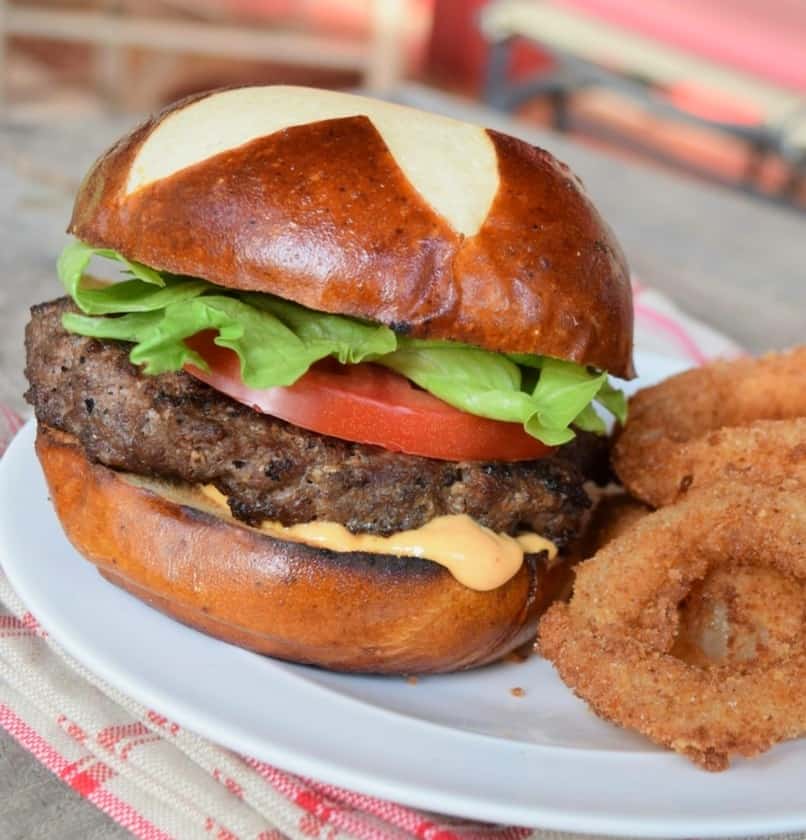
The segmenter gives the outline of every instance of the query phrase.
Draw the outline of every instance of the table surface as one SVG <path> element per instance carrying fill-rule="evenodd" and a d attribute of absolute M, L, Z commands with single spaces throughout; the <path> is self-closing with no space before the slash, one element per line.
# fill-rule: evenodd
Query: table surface
<path fill-rule="evenodd" d="M 559 136 L 528 127 L 480 107 L 466 104 L 413 84 L 399 89 L 397 100 L 481 123 L 518 135 L 553 152 L 580 175 L 595 203 L 616 231 L 632 267 L 644 283 L 660 289 L 681 306 L 755 352 L 792 345 L 806 340 L 806 223 L 804 216 L 685 178 L 610 157 Z M 135 122 L 131 117 L 109 116 L 47 124 L 0 121 L 0 232 L 0 400 L 28 414 L 22 395 L 25 389 L 22 336 L 30 305 L 61 294 L 54 270 L 55 258 L 67 240 L 64 233 L 78 182 L 95 157 Z M 55 837 L 84 839 L 125 837 L 129 835 L 36 763 L 4 733 L 0 737 L 0 837 L 9 840 Z"/>

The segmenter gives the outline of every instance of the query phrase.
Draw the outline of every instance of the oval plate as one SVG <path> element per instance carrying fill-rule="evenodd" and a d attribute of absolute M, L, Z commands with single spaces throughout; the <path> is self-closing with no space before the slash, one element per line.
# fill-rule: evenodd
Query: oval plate
<path fill-rule="evenodd" d="M 534 656 L 523 664 L 502 663 L 470 673 L 421 678 L 414 686 L 403 679 L 339 675 L 267 659 L 215 640 L 172 621 L 102 579 L 67 543 L 53 511 L 33 448 L 35 425 L 28 423 L 0 463 L 0 558 L 12 585 L 49 632 L 70 654 L 117 688 L 215 742 L 292 771 L 366 793 L 434 811 L 497 822 L 566 831 L 650 837 L 742 836 L 806 830 L 806 740 L 785 744 L 752 762 L 738 761 L 724 774 L 709 774 L 631 734 L 599 720 L 561 684 L 550 665 Z M 680 370 L 679 362 L 639 353 L 643 385 Z M 514 687 L 524 688 L 525 696 L 512 696 Z"/>

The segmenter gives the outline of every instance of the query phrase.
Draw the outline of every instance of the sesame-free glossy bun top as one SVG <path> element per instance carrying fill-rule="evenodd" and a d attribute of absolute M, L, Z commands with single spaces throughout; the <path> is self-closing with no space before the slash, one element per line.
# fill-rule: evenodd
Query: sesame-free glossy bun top
<path fill-rule="evenodd" d="M 495 351 L 538 353 L 598 367 L 622 377 L 632 377 L 632 302 L 627 265 L 615 237 L 585 194 L 580 181 L 549 153 L 508 135 L 427 113 L 353 95 L 298 87 L 243 87 L 192 97 L 171 106 L 126 136 L 96 162 L 79 190 L 69 231 L 91 245 L 111 248 L 155 268 L 200 277 L 223 286 L 272 293 L 322 311 L 351 315 L 382 323 L 413 337 L 459 340 Z"/>

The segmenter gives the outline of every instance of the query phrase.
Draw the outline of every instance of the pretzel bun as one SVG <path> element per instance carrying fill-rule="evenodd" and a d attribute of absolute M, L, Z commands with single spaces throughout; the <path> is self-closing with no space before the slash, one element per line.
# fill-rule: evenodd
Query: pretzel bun
<path fill-rule="evenodd" d="M 100 158 L 82 183 L 69 230 L 90 245 L 111 248 L 155 268 L 203 278 L 220 285 L 275 294 L 318 310 L 362 317 L 415 337 L 462 341 L 495 351 L 537 353 L 602 368 L 619 377 L 632 377 L 632 306 L 627 264 L 615 238 L 585 194 L 580 181 L 548 152 L 506 135 L 427 113 L 347 94 L 297 87 L 271 86 L 218 91 L 180 101 L 132 132 Z"/>
<path fill-rule="evenodd" d="M 179 487 L 139 476 L 127 476 L 88 461 L 75 438 L 40 424 L 35 445 L 57 513 L 69 540 L 106 578 L 183 623 L 224 640 L 272 656 L 339 670 L 378 673 L 427 673 L 459 670 L 496 660 L 534 637 L 538 616 L 569 585 L 569 564 L 547 565 L 529 555 L 518 574 L 498 589 L 479 593 L 460 584 L 441 566 L 426 560 L 354 553 L 340 554 L 277 539 L 219 515 L 192 486 Z"/>

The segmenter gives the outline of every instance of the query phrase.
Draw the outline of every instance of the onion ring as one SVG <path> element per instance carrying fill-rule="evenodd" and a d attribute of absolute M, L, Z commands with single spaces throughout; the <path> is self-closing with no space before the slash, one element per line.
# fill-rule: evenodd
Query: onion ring
<path fill-rule="evenodd" d="M 806 586 L 806 495 L 801 491 L 718 483 L 688 495 L 681 503 L 651 513 L 579 567 L 572 601 L 552 606 L 540 623 L 539 651 L 554 663 L 562 679 L 602 717 L 641 732 L 658 743 L 678 751 L 709 771 L 726 769 L 731 755 L 754 756 L 776 743 L 806 733 L 806 694 L 802 689 L 806 675 L 806 599 L 794 599 L 799 609 L 791 618 L 793 625 L 782 635 L 777 647 L 749 661 L 729 661 L 704 667 L 674 656 L 680 628 L 680 605 L 711 572 L 738 565 L 773 570 L 801 590 Z"/>
<path fill-rule="evenodd" d="M 673 503 L 691 490 L 733 477 L 774 486 L 787 482 L 793 487 L 806 487 L 806 345 L 789 351 L 760 358 L 718 362 L 684 373 L 639 392 L 630 400 L 630 419 L 617 438 L 613 451 L 613 467 L 628 492 L 655 508 Z"/>

